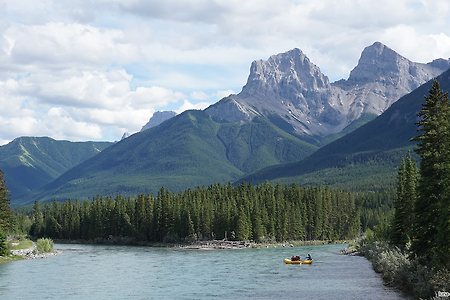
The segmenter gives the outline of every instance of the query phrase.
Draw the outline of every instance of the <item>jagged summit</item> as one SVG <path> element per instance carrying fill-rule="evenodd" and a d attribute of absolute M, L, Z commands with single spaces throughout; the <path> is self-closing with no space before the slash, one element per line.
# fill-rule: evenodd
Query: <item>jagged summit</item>
<path fill-rule="evenodd" d="M 445 59 L 439 58 L 440 59 L 436 59 L 429 63 L 427 64 L 429 65 L 436 68 L 443 69 L 450 69 L 450 57 L 449 59 Z"/>
<path fill-rule="evenodd" d="M 229 96 L 206 110 L 215 120 L 232 122 L 239 121 L 247 121 L 256 116 L 264 116 L 277 119 L 280 126 L 289 127 L 290 133 L 313 135 L 317 132 L 324 132 L 329 130 L 328 125 L 334 126 L 339 122 L 339 113 L 327 103 L 331 87 L 328 77 L 324 75 L 316 65 L 312 63 L 300 49 L 296 48 L 287 52 L 274 55 L 265 60 L 254 61 L 251 65 L 247 83 L 239 94 Z M 327 125 L 318 124 L 323 121 Z"/>
<path fill-rule="evenodd" d="M 351 72 L 348 80 L 341 80 L 330 84 L 328 77 L 298 48 L 286 52 L 271 56 L 266 60 L 257 60 L 251 64 L 249 77 L 240 94 L 228 96 L 205 110 L 214 119 L 220 121 L 234 122 L 238 121 L 247 122 L 257 116 L 264 116 L 276 121 L 277 125 L 286 130 L 300 136 L 324 137 L 341 131 L 350 125 L 362 123 L 353 123 L 363 117 L 366 122 L 385 111 L 388 107 L 402 96 L 410 92 L 422 84 L 445 71 L 450 67 L 450 60 L 439 59 L 427 64 L 414 63 L 378 41 L 363 50 L 357 66 Z"/>
<path fill-rule="evenodd" d="M 428 64 L 415 63 L 409 60 L 388 47 L 379 42 L 375 42 L 374 44 L 365 48 L 362 53 L 357 66 L 351 72 L 348 81 L 361 83 L 380 82 L 390 85 L 398 85 L 410 89 L 414 89 L 431 78 L 436 76 L 447 69 L 445 60 L 436 61 Z"/>
<path fill-rule="evenodd" d="M 149 120 L 142 128 L 141 131 L 143 131 L 153 127 L 157 126 L 163 122 L 177 115 L 177 113 L 173 111 L 156 111 Z"/>
<path fill-rule="evenodd" d="M 286 94 L 286 88 L 298 90 L 309 90 L 325 88 L 329 87 L 329 80 L 320 70 L 317 66 L 313 64 L 305 54 L 300 49 L 296 48 L 287 52 L 271 56 L 267 61 L 261 60 L 255 61 L 251 64 L 250 73 L 246 84 L 243 88 L 242 94 L 251 94 L 263 92 L 265 93 Z"/>
<path fill-rule="evenodd" d="M 373 45 L 366 47 L 363 51 L 356 67 L 351 72 L 348 80 L 353 81 L 366 82 L 378 80 L 382 78 L 391 77 L 397 75 L 410 65 L 410 61 L 385 45 L 379 42 L 375 42 Z"/>
<path fill-rule="evenodd" d="M 379 115 L 405 94 L 407 94 L 429 80 L 439 75 L 448 69 L 448 60 L 439 60 L 426 64 L 413 62 L 402 56 L 390 48 L 379 42 L 375 42 L 374 44 L 365 48 L 362 53 L 357 66 L 351 72 L 348 80 L 341 80 L 333 85 L 346 91 L 350 103 L 348 115 L 348 119 L 355 120 L 364 114 L 375 115 Z"/>

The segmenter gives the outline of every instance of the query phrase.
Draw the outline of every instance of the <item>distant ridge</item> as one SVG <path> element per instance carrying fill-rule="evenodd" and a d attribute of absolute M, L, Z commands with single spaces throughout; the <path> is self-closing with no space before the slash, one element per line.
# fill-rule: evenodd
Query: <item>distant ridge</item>
<path fill-rule="evenodd" d="M 144 193 L 156 193 L 162 186 L 177 191 L 192 187 L 220 182 L 234 181 L 243 175 L 269 165 L 298 160 L 314 152 L 318 148 L 281 130 L 265 119 L 258 118 L 247 124 L 231 123 L 216 123 L 203 111 L 193 111 L 185 112 L 164 122 L 158 126 L 139 132 L 113 145 L 98 155 L 73 168 L 54 181 L 42 188 L 36 199 L 46 200 L 50 199 L 87 198 L 97 195 L 114 195 L 118 193 L 129 195 Z"/>
<path fill-rule="evenodd" d="M 111 145 L 113 143 L 105 142 L 78 142 L 60 141 L 52 139 L 48 137 L 20 137 L 5 145 L 0 147 L 0 169 L 4 171 L 6 183 L 10 192 L 12 202 L 38 189 L 47 184 L 71 168 L 87 159 L 92 157 Z"/>

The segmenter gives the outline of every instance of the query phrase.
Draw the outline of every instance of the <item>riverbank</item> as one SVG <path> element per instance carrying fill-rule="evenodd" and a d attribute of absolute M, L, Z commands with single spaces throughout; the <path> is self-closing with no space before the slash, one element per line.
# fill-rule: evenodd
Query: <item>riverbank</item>
<path fill-rule="evenodd" d="M 19 260 L 20 260 L 24 259 L 20 256 L 17 256 L 9 255 L 7 256 L 0 256 L 0 265 L 3 264 Z"/>
<path fill-rule="evenodd" d="M 360 251 L 359 248 L 358 242 L 357 241 L 353 241 L 347 244 L 349 245 L 345 248 L 340 250 L 340 252 L 342 255 L 353 256 L 363 256 Z"/>
<path fill-rule="evenodd" d="M 20 257 L 22 259 L 39 259 L 57 255 L 62 253 L 60 250 L 54 250 L 50 252 L 39 252 L 36 247 L 36 243 L 35 245 L 34 241 L 32 247 L 24 249 L 12 250 L 11 251 L 11 255 L 14 256 Z"/>
<path fill-rule="evenodd" d="M 0 256 L 0 264 L 6 263 L 19 260 L 30 259 L 39 259 L 57 255 L 62 252 L 58 250 L 52 250 L 48 252 L 43 252 L 38 250 L 35 242 L 28 239 L 22 239 L 18 240 L 12 239 L 14 240 L 9 240 L 10 254 L 6 256 Z"/>
<path fill-rule="evenodd" d="M 424 299 L 438 299 L 439 292 L 446 292 L 450 290 L 450 273 L 444 269 L 440 270 L 436 270 L 426 265 L 420 264 L 418 260 L 410 258 L 408 254 L 389 244 L 385 241 L 379 241 L 368 238 L 363 238 L 354 244 L 350 244 L 346 249 L 341 250 L 341 254 L 362 256 L 370 262 L 374 271 L 380 274 L 385 285 L 395 288 L 404 294 L 405 296 Z"/>
<path fill-rule="evenodd" d="M 66 244 L 81 244 L 104 245 L 136 246 L 171 248 L 185 249 L 190 250 L 213 250 L 234 249 L 257 248 L 278 248 L 291 247 L 306 246 L 349 243 L 348 241 L 342 240 L 337 241 L 331 240 L 296 241 L 280 242 L 265 242 L 243 241 L 215 240 L 195 241 L 191 242 L 179 243 L 146 242 L 140 241 L 136 241 L 130 238 L 122 237 L 111 237 L 107 239 L 81 240 L 55 240 L 55 243 Z"/>

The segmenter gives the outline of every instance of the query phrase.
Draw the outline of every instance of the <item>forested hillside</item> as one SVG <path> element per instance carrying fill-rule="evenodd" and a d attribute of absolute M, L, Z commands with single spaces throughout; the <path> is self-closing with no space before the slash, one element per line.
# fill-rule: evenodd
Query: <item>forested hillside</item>
<path fill-rule="evenodd" d="M 245 174 L 267 166 L 284 162 L 300 160 L 315 151 L 317 147 L 283 131 L 264 118 L 255 118 L 252 122 L 244 124 L 213 121 L 205 112 L 191 110 L 176 116 L 158 126 L 133 135 L 108 148 L 97 156 L 77 166 L 44 188 L 35 199 L 40 200 L 78 198 L 90 198 L 96 195 L 136 195 L 140 193 L 151 193 L 156 194 L 162 186 L 174 192 L 201 185 L 234 181 Z"/>
<path fill-rule="evenodd" d="M 71 168 L 87 159 L 92 157 L 113 144 L 109 142 L 77 142 L 61 141 L 46 137 L 20 137 L 5 145 L 0 147 L 0 169 L 4 171 L 6 183 L 11 194 L 12 203 L 20 202 L 26 195 L 36 190 L 52 181 Z"/>

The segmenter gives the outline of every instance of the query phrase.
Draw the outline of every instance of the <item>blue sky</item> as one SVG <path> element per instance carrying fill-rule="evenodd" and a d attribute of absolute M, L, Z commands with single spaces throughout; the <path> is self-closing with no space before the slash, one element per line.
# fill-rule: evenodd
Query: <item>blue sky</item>
<path fill-rule="evenodd" d="M 333 81 L 346 77 L 356 64 L 363 48 L 378 40 L 411 60 L 425 63 L 439 57 L 450 58 L 450 1 L 442 0 L 384 0 L 374 1 L 328 0 L 316 1 L 272 0 L 214 0 L 164 0 L 132 0 L 126 1 L 112 0 L 80 1 L 74 0 L 0 1 L 0 107 L 0 146 L 19 136 L 45 136 L 76 141 L 95 140 L 118 140 L 124 132 L 137 132 L 156 110 L 174 110 L 178 112 L 193 108 L 202 109 L 231 93 L 238 93 L 245 84 L 251 62 L 258 59 L 267 59 L 270 55 L 287 51 L 295 47 L 299 48 Z"/>

